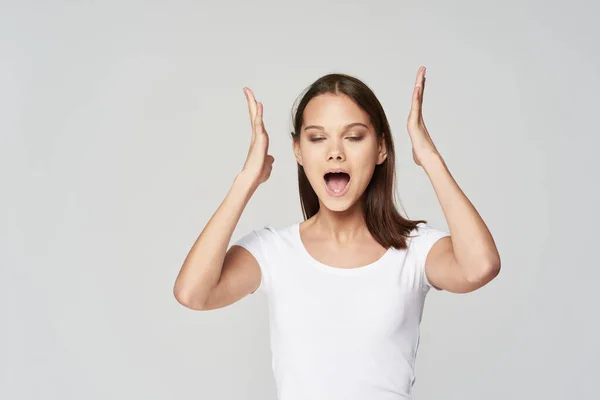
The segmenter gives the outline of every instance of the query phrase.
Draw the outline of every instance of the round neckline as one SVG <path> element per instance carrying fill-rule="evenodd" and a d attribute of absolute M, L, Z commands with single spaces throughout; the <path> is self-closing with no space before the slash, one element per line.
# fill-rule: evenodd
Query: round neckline
<path fill-rule="evenodd" d="M 293 233 L 299 248 L 303 255 L 307 258 L 311 265 L 315 266 L 319 269 L 328 272 L 346 275 L 351 274 L 358 274 L 368 272 L 384 264 L 385 259 L 388 258 L 394 249 L 393 247 L 389 247 L 383 255 L 376 260 L 368 264 L 359 267 L 349 268 L 344 268 L 332 266 L 321 262 L 311 255 L 303 244 L 300 232 L 300 222 L 293 225 Z"/>

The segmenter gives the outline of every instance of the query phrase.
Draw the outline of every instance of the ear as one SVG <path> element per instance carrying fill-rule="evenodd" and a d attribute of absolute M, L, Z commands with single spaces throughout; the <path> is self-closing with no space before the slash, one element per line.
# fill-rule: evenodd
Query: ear
<path fill-rule="evenodd" d="M 382 133 L 382 135 L 379 141 L 379 150 L 377 160 L 377 165 L 381 164 L 386 160 L 387 156 L 387 149 L 385 141 L 385 137 Z"/>
<path fill-rule="evenodd" d="M 301 151 L 300 147 L 299 140 L 292 140 L 293 149 L 297 163 L 301 165 L 302 167 L 302 158 Z"/>

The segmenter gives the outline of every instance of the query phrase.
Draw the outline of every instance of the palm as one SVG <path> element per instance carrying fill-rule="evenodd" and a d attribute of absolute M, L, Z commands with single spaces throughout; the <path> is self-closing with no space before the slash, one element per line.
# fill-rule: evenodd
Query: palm
<path fill-rule="evenodd" d="M 274 161 L 274 157 L 268 154 L 269 138 L 263 123 L 263 104 L 255 100 L 254 95 L 250 89 L 246 88 L 244 90 L 248 103 L 248 107 L 252 126 L 252 137 L 250 146 L 243 169 L 248 172 L 257 184 L 261 184 L 269 179 L 272 169 L 272 165 Z"/>
<path fill-rule="evenodd" d="M 423 95 L 425 86 L 425 67 L 421 67 L 417 72 L 417 76 L 415 86 L 413 90 L 413 94 L 411 108 L 407 122 L 407 129 L 411 139 L 413 159 L 417 165 L 422 166 L 422 157 L 438 152 L 425 125 L 422 112 Z"/>

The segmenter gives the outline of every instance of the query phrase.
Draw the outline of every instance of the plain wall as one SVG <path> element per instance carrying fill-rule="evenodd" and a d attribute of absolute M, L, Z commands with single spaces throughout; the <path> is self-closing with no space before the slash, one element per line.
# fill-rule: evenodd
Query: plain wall
<path fill-rule="evenodd" d="M 426 173 L 413 162 L 406 124 L 416 72 L 421 64 L 428 68 L 423 112 L 429 132 L 458 184 L 478 210 L 492 233 L 501 254 L 502 270 L 496 281 L 468 295 L 430 292 L 425 306 L 415 388 L 416 400 L 598 399 L 597 375 L 600 370 L 598 224 L 598 114 L 600 79 L 598 4 L 590 2 L 527 1 L 493 2 L 319 1 L 196 1 L 150 2 L 125 0 L 97 2 L 0 2 L 0 170 L 2 175 L 0 240 L 0 399 L 276 399 L 270 361 L 267 299 L 260 294 L 249 296 L 229 307 L 204 313 L 183 308 L 173 297 L 173 284 L 187 252 L 226 194 L 244 162 L 252 134 L 243 89 L 247 85 L 265 105 L 265 120 L 275 161 L 271 179 L 258 189 L 245 211 L 231 240 L 268 223 L 279 227 L 302 220 L 290 135 L 292 102 L 312 82 L 328 72 L 345 72 L 363 80 L 377 93 L 390 120 L 396 147 L 399 195 L 405 215 L 445 230 L 448 226 Z"/>

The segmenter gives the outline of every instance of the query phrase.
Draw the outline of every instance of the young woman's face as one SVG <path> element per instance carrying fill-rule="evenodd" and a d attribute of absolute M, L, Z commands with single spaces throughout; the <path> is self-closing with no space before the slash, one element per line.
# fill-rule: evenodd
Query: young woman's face
<path fill-rule="evenodd" d="M 383 140 L 378 138 L 370 121 L 369 115 L 364 111 L 346 95 L 322 94 L 311 99 L 304 111 L 304 120 L 301 129 L 299 142 L 293 142 L 297 162 L 302 165 L 312 187 L 323 204 L 332 211 L 342 211 L 348 209 L 361 197 L 369 183 L 376 165 L 383 163 L 386 157 L 385 144 Z M 329 169 L 343 169 L 347 174 L 326 174 Z"/>

